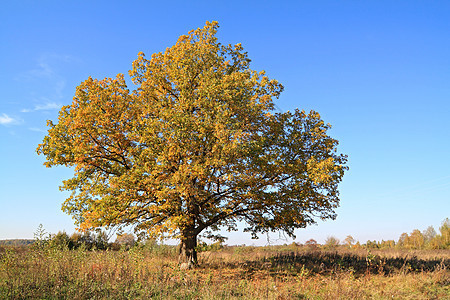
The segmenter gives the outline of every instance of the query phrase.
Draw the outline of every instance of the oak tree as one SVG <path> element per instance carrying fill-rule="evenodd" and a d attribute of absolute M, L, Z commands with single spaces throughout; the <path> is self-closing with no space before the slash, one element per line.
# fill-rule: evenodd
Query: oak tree
<path fill-rule="evenodd" d="M 338 185 L 346 169 L 346 156 L 337 152 L 338 141 L 327 135 L 330 124 L 325 124 L 318 113 L 313 111 L 275 112 L 273 99 L 278 98 L 283 89 L 280 83 L 250 68 L 250 60 L 241 45 L 222 45 L 216 38 L 218 22 L 207 22 L 205 26 L 180 37 L 175 45 L 148 58 L 140 52 L 129 73 L 135 86 L 132 91 L 128 88 L 123 75 L 101 80 L 89 78 L 78 86 L 71 105 L 64 106 L 60 111 L 57 124 L 48 120 L 49 130 L 37 152 L 46 156 L 46 167 L 62 165 L 74 168 L 74 177 L 64 181 L 60 189 L 72 192 L 63 205 L 63 210 L 73 216 L 80 229 L 133 226 L 136 233 L 143 232 L 153 237 L 162 235 L 180 239 L 180 257 L 185 262 L 196 263 L 197 236 L 201 233 L 213 239 L 218 229 L 236 230 L 238 222 L 246 224 L 244 231 L 251 232 L 254 238 L 259 233 L 281 230 L 292 236 L 295 228 L 302 228 L 320 219 L 336 218 L 335 209 L 339 202 Z"/>

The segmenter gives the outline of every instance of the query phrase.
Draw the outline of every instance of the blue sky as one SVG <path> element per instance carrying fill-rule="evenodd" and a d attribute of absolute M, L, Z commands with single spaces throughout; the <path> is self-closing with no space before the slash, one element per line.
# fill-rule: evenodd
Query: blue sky
<path fill-rule="evenodd" d="M 179 36 L 204 25 L 206 21 L 219 20 L 218 38 L 224 44 L 241 42 L 252 60 L 251 69 L 266 71 L 269 77 L 279 80 L 286 88 L 276 105 L 283 111 L 297 108 L 318 111 L 324 120 L 333 126 L 330 134 L 340 141 L 340 151 L 349 155 L 349 168 L 340 187 L 341 201 L 337 221 L 330 220 L 297 232 L 297 242 L 313 238 L 322 243 L 328 235 L 343 239 L 350 234 L 358 241 L 396 239 L 403 233 L 433 225 L 437 231 L 442 220 L 450 216 L 450 161 L 448 157 L 450 146 L 450 3 L 445 1 L 274 1 L 84 1 L 9 1 L 3 3 L 0 12 L 0 139 L 0 239 L 31 238 L 41 222 L 49 233 L 64 230 L 69 233 L 74 231 L 72 219 L 61 211 L 61 204 L 67 195 L 57 189 L 62 180 L 71 177 L 71 170 L 63 167 L 48 169 L 42 165 L 44 159 L 34 152 L 46 133 L 46 119 L 56 120 L 60 106 L 71 103 L 75 87 L 90 76 L 95 78 L 114 77 L 118 73 L 127 73 L 140 50 L 150 55 L 174 44 Z M 229 244 L 267 244 L 266 237 L 256 241 L 250 239 L 250 234 L 239 232 L 230 234 Z M 272 234 L 272 243 L 291 242 L 281 239 Z"/>

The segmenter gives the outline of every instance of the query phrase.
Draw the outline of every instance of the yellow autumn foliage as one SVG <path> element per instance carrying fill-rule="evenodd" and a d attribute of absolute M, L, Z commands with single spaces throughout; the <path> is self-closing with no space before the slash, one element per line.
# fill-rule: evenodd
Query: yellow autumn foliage
<path fill-rule="evenodd" d="M 220 228 L 234 229 L 238 221 L 246 221 L 247 228 L 253 235 L 270 230 L 283 230 L 292 236 L 295 228 L 301 228 L 315 222 L 315 218 L 334 218 L 339 201 L 338 185 L 346 169 L 346 156 L 336 152 L 338 141 L 326 135 L 330 125 L 324 123 L 317 112 L 300 111 L 281 113 L 274 111 L 274 99 L 278 98 L 283 89 L 281 84 L 261 72 L 250 70 L 250 60 L 242 45 L 222 45 L 216 38 L 218 22 L 207 22 L 205 26 L 180 37 L 175 45 L 148 58 L 141 52 L 133 63 L 129 73 L 135 86 L 130 91 L 122 74 L 101 80 L 89 78 L 77 87 L 72 104 L 62 107 L 57 123 L 50 122 L 48 134 L 36 151 L 46 157 L 45 165 L 49 167 L 60 165 L 73 167 L 74 177 L 64 181 L 61 189 L 72 192 L 63 205 L 63 210 L 72 215 L 80 228 L 133 226 L 137 232 L 145 232 L 149 235 L 180 238 L 187 249 L 195 252 L 196 236 L 203 232 L 211 232 Z"/>

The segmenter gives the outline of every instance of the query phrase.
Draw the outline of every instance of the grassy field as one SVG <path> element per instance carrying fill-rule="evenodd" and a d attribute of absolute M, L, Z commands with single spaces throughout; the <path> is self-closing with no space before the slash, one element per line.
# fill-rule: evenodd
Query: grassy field
<path fill-rule="evenodd" d="M 229 247 L 216 251 L 206 251 L 199 254 L 200 267 L 182 272 L 178 266 L 176 247 L 152 244 L 133 248 L 128 251 L 96 251 L 57 249 L 49 247 L 37 248 L 28 247 L 20 248 L 5 247 L 0 249 L 0 299 L 228 299 L 450 299 L 450 250 L 432 250 L 410 251 L 388 250 L 384 251 L 348 250 L 343 247 L 330 251 L 295 246 L 247 247 Z"/>

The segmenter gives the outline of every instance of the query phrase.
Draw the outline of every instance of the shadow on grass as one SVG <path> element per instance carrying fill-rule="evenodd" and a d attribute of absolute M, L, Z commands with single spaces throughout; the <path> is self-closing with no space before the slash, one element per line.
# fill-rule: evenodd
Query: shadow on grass
<path fill-rule="evenodd" d="M 305 253 L 298 253 L 294 252 L 277 254 L 276 255 L 242 262 L 232 262 L 226 263 L 227 267 L 235 269 L 239 268 L 249 275 L 259 270 L 268 270 L 271 274 L 276 275 L 284 274 L 307 276 L 316 274 L 329 275 L 341 272 L 349 272 L 356 276 L 371 274 L 377 274 L 386 275 L 413 272 L 430 272 L 438 270 L 447 269 L 450 265 L 450 259 L 428 259 L 430 260 L 419 259 L 415 256 L 395 257 L 397 258 L 382 257 L 368 253 L 366 257 L 358 255 L 346 253 L 330 252 L 313 251 Z M 206 268 L 220 268 L 213 263 L 209 263 L 204 266 Z"/>

